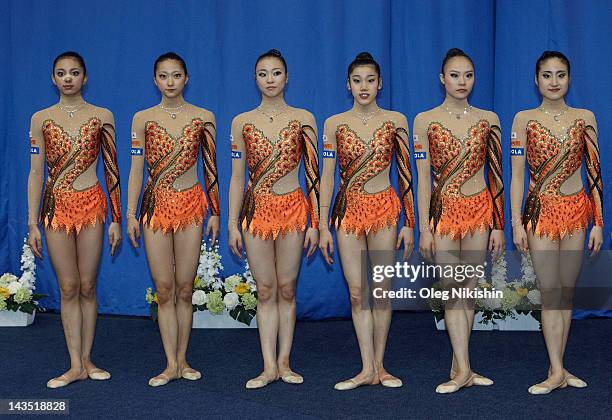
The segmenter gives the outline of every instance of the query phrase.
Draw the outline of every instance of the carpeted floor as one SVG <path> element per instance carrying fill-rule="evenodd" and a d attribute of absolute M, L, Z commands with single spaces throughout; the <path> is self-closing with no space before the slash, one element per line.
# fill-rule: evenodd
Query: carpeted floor
<path fill-rule="evenodd" d="M 404 388 L 392 389 L 375 386 L 340 392 L 333 389 L 334 383 L 358 373 L 360 360 L 352 323 L 346 320 L 298 323 L 294 343 L 292 367 L 306 377 L 303 385 L 290 385 L 278 382 L 259 390 L 245 390 L 245 380 L 260 374 L 261 364 L 257 330 L 193 330 L 189 354 L 190 363 L 203 372 L 203 379 L 196 382 L 180 380 L 154 390 L 147 385 L 148 378 L 163 370 L 165 362 L 157 325 L 148 319 L 100 316 L 94 352 L 94 362 L 112 372 L 112 380 L 103 382 L 85 381 L 51 391 L 45 387 L 46 381 L 67 367 L 68 359 L 59 314 L 38 314 L 34 324 L 27 328 L 0 328 L 0 398 L 69 398 L 71 417 L 86 418 L 264 418 L 611 418 L 609 400 L 612 387 L 612 319 L 593 319 L 574 321 L 565 366 L 590 383 L 587 389 L 563 389 L 544 396 L 531 396 L 526 392 L 529 386 L 544 379 L 548 365 L 543 340 L 539 332 L 473 332 L 471 344 L 473 369 L 491 377 L 497 382 L 491 387 L 472 387 L 451 395 L 439 395 L 434 392 L 436 385 L 447 378 L 450 361 L 450 346 L 445 332 L 436 332 L 431 314 L 397 312 L 394 316 L 387 351 L 386 368 L 404 380 Z"/>

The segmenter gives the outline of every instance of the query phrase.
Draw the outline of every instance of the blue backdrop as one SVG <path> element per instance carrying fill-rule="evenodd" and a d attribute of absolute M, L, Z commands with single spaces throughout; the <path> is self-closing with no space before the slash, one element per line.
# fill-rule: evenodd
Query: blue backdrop
<path fill-rule="evenodd" d="M 486 0 L 396 0 L 188 1 L 96 1 L 66 0 L 62 2 L 4 0 L 0 23 L 2 64 L 0 68 L 0 134 L 2 142 L 0 192 L 0 270 L 18 272 L 22 240 L 27 232 L 27 179 L 29 167 L 28 123 L 33 112 L 57 102 L 57 94 L 50 80 L 52 59 L 63 50 L 78 50 L 87 62 L 89 81 L 84 94 L 87 101 L 111 109 L 115 115 L 124 212 L 130 161 L 130 123 L 135 111 L 157 104 L 160 96 L 152 82 L 152 66 L 156 56 L 171 49 L 186 58 L 191 80 L 184 97 L 190 102 L 212 110 L 217 116 L 217 142 L 222 212 L 221 252 L 226 275 L 243 270 L 242 262 L 230 256 L 226 240 L 227 194 L 231 169 L 229 132 L 232 116 L 256 106 L 260 100 L 252 77 L 255 57 L 272 47 L 281 50 L 287 61 L 290 80 L 285 97 L 290 104 L 313 111 L 321 131 L 325 118 L 352 106 L 346 86 L 346 66 L 359 51 L 368 50 L 380 61 L 384 85 L 378 104 L 405 113 L 411 126 L 415 115 L 440 103 L 444 95 L 437 78 L 441 60 L 448 47 L 460 47 L 473 57 L 476 68 L 476 85 L 470 101 L 476 106 L 495 110 L 500 116 L 504 138 L 504 179 L 507 194 L 510 180 L 509 133 L 515 111 L 536 106 L 539 99 L 533 82 L 534 62 L 544 49 L 560 49 L 572 59 L 572 85 L 567 103 L 592 109 L 598 118 L 605 196 L 605 218 L 610 224 L 610 148 L 608 139 L 612 118 L 608 103 L 612 97 L 612 78 L 607 74 L 611 65 L 612 5 L 609 1 Z M 143 291 L 152 284 L 143 249 L 133 250 L 125 237 L 119 253 L 111 259 L 105 237 L 105 249 L 100 266 L 98 293 L 101 313 L 141 315 L 149 313 Z M 350 315 L 348 296 L 338 261 L 329 270 L 318 253 L 312 261 L 303 265 L 298 286 L 298 315 L 302 320 Z M 38 268 L 37 291 L 50 295 L 42 305 L 57 309 L 60 297 L 46 249 L 45 258 Z M 511 244 L 511 233 L 507 223 L 507 241 Z M 506 194 L 506 213 L 510 209 Z"/>

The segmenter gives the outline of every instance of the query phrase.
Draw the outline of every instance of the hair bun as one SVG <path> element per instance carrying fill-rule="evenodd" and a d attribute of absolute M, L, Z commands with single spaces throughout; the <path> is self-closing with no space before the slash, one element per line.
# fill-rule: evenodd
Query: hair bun
<path fill-rule="evenodd" d="M 280 51 L 276 49 L 271 49 L 265 54 L 268 54 L 277 57 L 282 57 L 282 55 Z"/>
<path fill-rule="evenodd" d="M 458 48 L 452 48 L 447 51 L 446 56 L 447 57 L 462 56 L 466 56 L 465 52 L 462 50 Z"/>
<path fill-rule="evenodd" d="M 360 52 L 355 58 L 355 60 L 373 60 L 373 56 L 368 52 Z"/>

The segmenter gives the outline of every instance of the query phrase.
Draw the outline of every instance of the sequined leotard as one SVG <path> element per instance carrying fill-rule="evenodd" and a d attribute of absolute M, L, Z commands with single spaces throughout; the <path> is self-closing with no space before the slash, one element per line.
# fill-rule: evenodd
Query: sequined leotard
<path fill-rule="evenodd" d="M 467 136 L 464 140 L 459 139 L 439 122 L 430 123 L 427 132 L 432 170 L 434 175 L 434 183 L 430 206 L 430 227 L 434 233 L 454 239 L 465 237 L 468 233 L 488 229 L 504 229 L 502 172 L 501 157 L 501 145 L 500 140 L 494 129 L 500 130 L 497 126 L 492 127 L 487 120 L 482 119 L 468 129 Z M 484 167 L 485 159 L 488 164 L 488 187 L 479 192 L 470 195 L 462 194 L 461 187 Z"/>
<path fill-rule="evenodd" d="M 386 121 L 376 130 L 370 141 L 364 141 L 346 124 L 339 125 L 335 132 L 341 176 L 341 184 L 333 205 L 331 222 L 335 227 L 358 236 L 397 225 L 401 206 L 399 198 L 391 186 L 380 192 L 370 193 L 365 190 L 366 183 L 382 172 L 391 164 L 394 150 L 398 159 L 399 185 L 405 212 L 405 226 L 414 227 L 412 187 L 412 177 L 410 167 L 407 140 L 400 137 L 402 131 L 407 138 L 406 130 L 396 127 L 392 121 Z"/>
<path fill-rule="evenodd" d="M 41 222 L 45 227 L 69 232 L 74 231 L 78 234 L 82 227 L 95 224 L 99 221 L 104 223 L 107 207 L 107 202 L 99 182 L 84 190 L 76 190 L 72 184 L 96 161 L 101 147 L 104 166 L 106 182 L 110 198 L 112 221 L 121 223 L 119 174 L 117 165 L 115 144 L 111 132 L 115 129 L 109 124 L 103 124 L 99 118 L 92 117 L 80 127 L 79 134 L 73 138 L 51 118 L 44 120 L 42 126 L 48 169 L 48 177 L 43 198 Z"/>
<path fill-rule="evenodd" d="M 319 175 L 316 148 L 316 139 L 311 139 L 305 129 L 313 131 L 312 127 L 302 124 L 296 120 L 292 120 L 280 131 L 277 142 L 273 142 L 251 123 L 244 124 L 242 134 L 245 145 L 249 174 L 249 184 L 243 199 L 240 217 L 243 229 L 263 239 L 275 238 L 280 234 L 284 235 L 292 231 L 304 231 L 308 221 L 308 211 L 310 215 L 310 227 L 318 228 Z M 299 187 L 295 190 L 284 194 L 275 193 L 273 187 L 275 183 L 298 167 L 302 155 L 304 160 L 308 201 Z"/>
<path fill-rule="evenodd" d="M 587 125 L 583 119 L 578 119 L 567 129 L 566 139 L 559 139 L 538 121 L 530 120 L 526 126 L 527 142 L 527 157 L 530 174 L 530 185 L 523 216 L 523 223 L 526 229 L 540 236 L 547 236 L 552 240 L 562 238 L 567 234 L 577 230 L 586 230 L 590 218 L 594 218 L 594 225 L 603 227 L 603 214 L 602 210 L 603 192 L 598 147 L 587 131 L 595 129 Z M 591 192 L 590 199 L 583 189 L 575 193 L 567 195 L 561 192 L 561 186 L 573 174 L 580 169 L 584 154 L 586 164 L 588 185 Z"/>
<path fill-rule="evenodd" d="M 202 150 L 205 181 L 212 215 L 220 215 L 218 192 L 215 146 L 210 129 L 214 129 L 214 125 L 199 118 L 195 118 L 182 129 L 182 135 L 176 139 L 154 120 L 145 123 L 145 153 L 148 166 L 149 178 L 144 191 L 140 214 L 141 221 L 154 231 L 160 229 L 166 233 L 171 231 L 175 232 L 179 229 L 195 223 L 202 223 L 208 207 L 206 196 L 199 182 L 187 189 L 179 190 L 174 187 L 174 182 L 197 162 L 200 147 Z"/>

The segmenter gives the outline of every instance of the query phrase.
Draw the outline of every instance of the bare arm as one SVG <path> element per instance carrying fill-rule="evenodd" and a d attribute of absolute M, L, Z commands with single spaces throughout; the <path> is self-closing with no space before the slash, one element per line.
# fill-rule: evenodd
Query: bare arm
<path fill-rule="evenodd" d="M 230 248 L 233 254 L 241 257 L 243 248 L 240 230 L 238 226 L 239 216 L 243 198 L 245 181 L 246 157 L 246 148 L 242 134 L 242 127 L 238 117 L 232 122 L 231 131 L 232 173 L 230 182 L 229 193 L 228 221 L 229 241 Z"/>
<path fill-rule="evenodd" d="M 28 239 L 28 244 L 34 253 L 38 258 L 42 258 L 42 239 L 38 225 L 42 187 L 44 178 L 45 158 L 45 145 L 42 130 L 42 119 L 35 114 L 31 120 L 29 143 L 30 141 L 31 161 L 30 170 L 28 178 L 28 228 L 29 232 Z"/>
<path fill-rule="evenodd" d="M 335 128 L 333 122 L 328 119 L 324 124 L 323 147 L 323 167 L 321 181 L 320 206 L 319 241 L 319 247 L 325 261 L 329 264 L 333 264 L 334 245 L 332 236 L 329 227 L 329 222 L 330 206 L 334 188 L 337 146 L 335 134 Z"/>
<path fill-rule="evenodd" d="M 128 200 L 126 216 L 127 222 L 127 232 L 131 242 L 134 247 L 138 246 L 138 240 L 140 236 L 140 228 L 136 213 L 138 207 L 138 203 L 142 187 L 145 153 L 145 122 L 139 112 L 134 117 L 132 122 L 131 139 L 131 165 L 128 186 Z"/>
<path fill-rule="evenodd" d="M 525 166 L 527 147 L 526 146 L 526 122 L 520 113 L 515 116 L 512 127 L 511 138 L 511 147 L 512 173 L 510 190 L 511 212 L 511 221 L 513 233 L 513 242 L 518 249 L 524 252 L 528 251 L 528 245 L 526 232 L 522 222 L 522 218 L 521 211 L 524 194 L 524 188 Z"/>
<path fill-rule="evenodd" d="M 511 216 L 512 226 L 521 225 L 521 211 L 524 194 L 524 183 L 526 155 L 526 136 L 525 123 L 518 113 L 513 122 L 511 137 L 511 163 L 512 173 L 510 190 L 511 210 Z"/>
<path fill-rule="evenodd" d="M 320 230 L 328 229 L 329 223 L 329 211 L 334 189 L 337 146 L 335 134 L 335 129 L 329 119 L 325 123 L 324 127 L 323 146 L 323 152 L 324 156 L 321 180 L 320 203 L 320 222 L 319 226 Z"/>
<path fill-rule="evenodd" d="M 42 123 L 41 118 L 34 115 L 31 120 L 30 133 L 30 140 L 31 161 L 30 170 L 28 178 L 28 225 L 38 225 L 39 213 L 42 188 L 44 178 L 45 160 L 45 145 L 42 130 Z"/>
<path fill-rule="evenodd" d="M 414 125 L 413 146 L 417 168 L 418 178 L 417 200 L 418 206 L 420 239 L 419 248 L 424 258 L 431 261 L 435 252 L 435 244 L 429 222 L 431 195 L 431 166 L 429 146 L 429 141 L 427 135 L 427 125 L 428 123 L 423 115 L 419 114 L 415 119 Z"/>
<path fill-rule="evenodd" d="M 413 149 L 415 154 L 418 177 L 417 199 L 419 219 L 419 232 L 429 232 L 429 215 L 431 195 L 431 177 L 430 173 L 431 169 L 429 147 L 429 143 L 427 135 L 427 128 L 426 123 L 421 116 L 416 116 L 414 124 Z"/>

